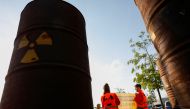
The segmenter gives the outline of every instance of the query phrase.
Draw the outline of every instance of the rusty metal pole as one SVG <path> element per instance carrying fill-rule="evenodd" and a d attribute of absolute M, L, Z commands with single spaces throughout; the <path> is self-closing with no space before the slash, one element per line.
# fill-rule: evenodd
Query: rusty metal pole
<path fill-rule="evenodd" d="M 189 6 L 190 4 L 189 0 L 135 0 L 135 2 L 139 9 L 141 13 L 148 31 L 149 31 L 150 35 L 155 47 L 157 50 L 160 56 L 161 61 L 163 62 L 166 67 L 166 71 L 168 72 L 168 79 L 171 85 L 176 96 L 178 102 L 181 109 L 189 109 L 190 107 L 190 92 L 189 94 L 190 88 L 190 55 L 189 57 L 190 51 L 190 36 L 189 38 L 190 33 L 189 29 L 190 21 L 190 8 Z"/>
<path fill-rule="evenodd" d="M 165 69 L 165 67 L 161 60 L 159 58 L 156 63 L 158 67 L 161 80 L 162 80 L 164 86 L 164 90 L 165 89 L 168 96 L 168 97 L 173 109 L 177 109 L 178 107 L 175 95 L 174 96 L 174 92 L 172 88 L 170 83 L 169 82 L 168 75 Z"/>
<path fill-rule="evenodd" d="M 19 26 L 17 35 L 14 44 L 14 49 L 8 73 L 6 77 L 6 81 L 3 94 L 0 105 L 0 109 L 93 109 L 92 97 L 91 90 L 91 79 L 89 67 L 88 53 L 88 49 L 86 37 L 85 22 L 84 18 L 80 11 L 70 4 L 61 0 L 34 0 L 27 5 L 22 12 Z"/>

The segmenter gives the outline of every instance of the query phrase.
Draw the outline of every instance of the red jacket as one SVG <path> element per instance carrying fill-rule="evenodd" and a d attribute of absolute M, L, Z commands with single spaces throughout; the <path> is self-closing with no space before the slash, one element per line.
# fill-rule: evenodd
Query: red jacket
<path fill-rule="evenodd" d="M 143 91 L 141 90 L 139 90 L 136 94 L 135 98 L 133 99 L 136 101 L 137 105 L 137 107 L 145 109 L 148 109 L 147 99 Z"/>
<path fill-rule="evenodd" d="M 108 93 L 104 94 L 101 98 L 102 106 L 103 109 L 118 109 L 118 105 L 120 105 L 120 102 L 116 94 L 114 93 Z"/>

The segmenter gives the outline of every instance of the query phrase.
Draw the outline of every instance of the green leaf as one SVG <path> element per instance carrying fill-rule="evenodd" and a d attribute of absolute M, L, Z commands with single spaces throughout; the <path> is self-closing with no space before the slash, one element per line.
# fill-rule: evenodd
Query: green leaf
<path fill-rule="evenodd" d="M 135 70 L 136 69 L 132 68 L 131 73 L 133 74 Z"/>
<path fill-rule="evenodd" d="M 136 75 L 133 80 L 133 81 L 138 83 L 142 83 L 144 85 L 142 85 L 144 89 L 153 90 L 158 89 L 156 88 L 163 89 L 163 85 L 160 79 L 156 65 L 156 60 L 157 54 L 155 49 L 153 45 L 151 40 L 150 39 L 149 35 L 142 31 L 139 36 L 133 39 L 130 39 L 130 45 L 133 55 L 134 56 L 130 59 L 129 59 L 127 63 L 131 65 L 132 65 L 131 73 L 133 74 L 135 73 Z"/>

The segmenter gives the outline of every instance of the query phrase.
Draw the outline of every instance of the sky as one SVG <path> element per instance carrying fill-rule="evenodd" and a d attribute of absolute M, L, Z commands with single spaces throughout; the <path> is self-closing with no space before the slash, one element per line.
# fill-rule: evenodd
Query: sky
<path fill-rule="evenodd" d="M 133 79 L 134 75 L 130 74 L 131 66 L 127 65 L 127 62 L 133 55 L 129 46 L 129 42 L 130 38 L 136 38 L 141 31 L 146 31 L 142 18 L 133 0 L 66 0 L 70 3 L 79 9 L 82 13 L 85 18 L 86 22 L 86 28 L 87 38 L 89 49 L 89 56 L 90 66 L 92 81 L 92 89 L 94 106 L 95 105 L 100 102 L 100 98 L 103 93 L 103 85 L 106 83 L 110 83 L 111 91 L 115 92 L 116 88 L 120 88 L 125 89 L 126 92 L 135 93 Z M 0 34 L 1 32 L 0 39 L 0 98 L 3 91 L 4 83 L 4 79 L 7 73 L 12 52 L 14 39 L 16 35 L 21 12 L 27 3 L 32 0 L 0 0 Z"/>

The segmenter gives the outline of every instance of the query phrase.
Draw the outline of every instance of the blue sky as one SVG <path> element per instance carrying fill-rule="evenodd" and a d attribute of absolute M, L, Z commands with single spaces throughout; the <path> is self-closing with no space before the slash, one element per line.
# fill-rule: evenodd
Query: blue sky
<path fill-rule="evenodd" d="M 94 104 L 100 103 L 100 97 L 104 91 L 102 89 L 105 82 L 110 83 L 111 89 L 112 91 L 116 91 L 115 88 L 124 88 L 128 92 L 134 92 L 134 84 L 132 81 L 133 75 L 130 74 L 130 69 L 131 67 L 126 64 L 127 60 L 132 57 L 132 53 L 128 43 L 130 38 L 134 38 L 138 35 L 140 31 L 146 31 L 143 21 L 139 12 L 133 0 L 66 0 L 70 3 L 77 7 L 81 11 L 85 18 L 86 22 L 86 29 L 89 49 L 90 69 L 91 67 L 92 84 L 93 96 Z M 3 89 L 4 81 L 5 76 L 7 72 L 12 51 L 14 39 L 16 35 L 17 30 L 20 17 L 20 13 L 25 6 L 30 0 L 14 0 L 10 1 L 6 0 L 0 0 L 0 34 L 0 49 L 1 53 L 0 58 L 0 98 Z"/>

